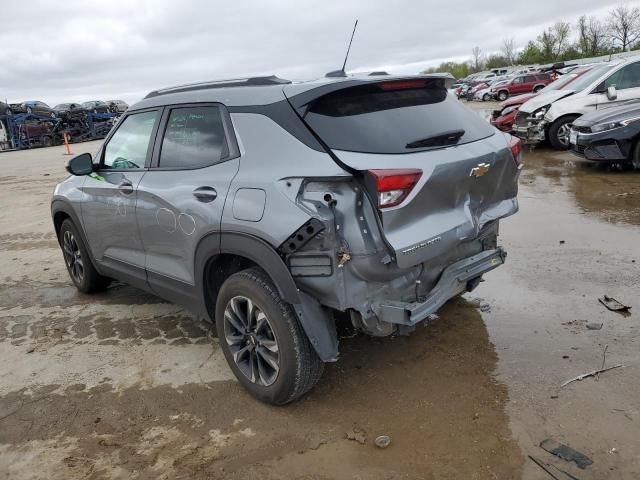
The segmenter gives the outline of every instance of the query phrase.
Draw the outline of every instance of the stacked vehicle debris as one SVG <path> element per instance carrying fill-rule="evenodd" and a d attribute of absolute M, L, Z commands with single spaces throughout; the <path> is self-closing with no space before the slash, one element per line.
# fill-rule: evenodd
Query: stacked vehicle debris
<path fill-rule="evenodd" d="M 37 101 L 30 101 L 19 104 L 5 104 L 0 101 L 0 150 L 14 150 L 57 145 L 64 143 L 66 137 L 69 143 L 86 141 L 104 138 L 129 105 L 119 100 L 112 100 L 107 103 L 100 101 L 93 101 L 82 103 L 70 103 L 60 104 L 52 108 L 43 102 Z"/>

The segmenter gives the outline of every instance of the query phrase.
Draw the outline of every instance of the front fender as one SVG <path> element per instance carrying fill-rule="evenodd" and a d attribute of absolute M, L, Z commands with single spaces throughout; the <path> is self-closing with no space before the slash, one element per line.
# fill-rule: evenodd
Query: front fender
<path fill-rule="evenodd" d="M 84 231 L 83 225 L 78 214 L 72 204 L 67 200 L 62 197 L 54 197 L 51 204 L 51 213 L 55 232 L 59 242 L 59 225 L 55 218 L 62 218 L 61 216 L 71 219 L 75 226 L 82 241 L 87 247 L 88 254 L 91 262 L 94 267 L 100 273 L 102 273 L 94 257 Z"/>

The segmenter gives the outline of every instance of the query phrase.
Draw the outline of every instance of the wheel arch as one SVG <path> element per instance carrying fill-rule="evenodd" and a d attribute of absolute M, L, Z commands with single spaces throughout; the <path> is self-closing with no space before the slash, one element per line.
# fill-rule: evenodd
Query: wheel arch
<path fill-rule="evenodd" d="M 86 247 L 90 260 L 95 269 L 100 273 L 102 273 L 93 255 L 90 244 L 88 242 L 81 222 L 75 210 L 71 204 L 65 200 L 59 199 L 54 199 L 51 205 L 51 211 L 56 237 L 60 244 L 60 231 L 62 224 L 66 219 L 70 219 L 73 222 L 82 241 Z"/>
<path fill-rule="evenodd" d="M 298 289 L 285 263 L 272 246 L 261 238 L 241 232 L 212 232 L 201 239 L 196 250 L 194 270 L 196 282 L 196 290 L 202 300 L 201 310 L 207 314 L 211 320 L 215 319 L 215 302 L 220 286 L 232 273 L 256 266 L 262 269 L 272 281 L 282 299 L 291 304 L 302 326 L 317 354 L 325 362 L 338 360 L 338 341 L 333 317 L 322 307 L 316 299 Z"/>

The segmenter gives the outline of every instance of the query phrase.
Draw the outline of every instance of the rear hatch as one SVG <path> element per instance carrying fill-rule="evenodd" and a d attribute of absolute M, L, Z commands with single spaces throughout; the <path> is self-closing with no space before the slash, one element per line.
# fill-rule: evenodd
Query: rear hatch
<path fill-rule="evenodd" d="M 446 83 L 440 78 L 415 78 L 341 83 L 325 86 L 315 98 L 310 92 L 289 99 L 306 123 L 336 156 L 339 162 L 362 178 L 379 210 L 383 231 L 400 267 L 408 267 L 431 260 L 476 237 L 488 222 L 517 212 L 517 190 L 518 164 L 510 147 L 519 148 L 519 143 L 511 144 L 508 137 L 494 129 L 476 113 L 468 109 L 446 91 Z"/>

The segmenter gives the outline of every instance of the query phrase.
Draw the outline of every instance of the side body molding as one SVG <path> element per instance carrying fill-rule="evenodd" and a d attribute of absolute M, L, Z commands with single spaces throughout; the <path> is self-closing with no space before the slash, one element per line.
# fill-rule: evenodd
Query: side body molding
<path fill-rule="evenodd" d="M 262 268 L 272 279 L 280 295 L 284 300 L 292 305 L 305 332 L 318 355 L 325 362 L 336 361 L 338 357 L 338 339 L 333 317 L 326 312 L 314 298 L 306 294 L 298 289 L 288 269 L 282 259 L 268 243 L 259 238 L 245 233 L 233 232 L 220 232 L 209 234 L 200 242 L 195 257 L 196 278 L 199 283 L 197 287 L 199 291 L 204 292 L 203 303 L 214 304 L 216 299 L 207 298 L 211 293 L 206 291 L 204 283 L 204 276 L 207 260 L 218 254 L 232 254 L 247 258 Z M 213 318 L 210 311 L 209 315 Z"/>

